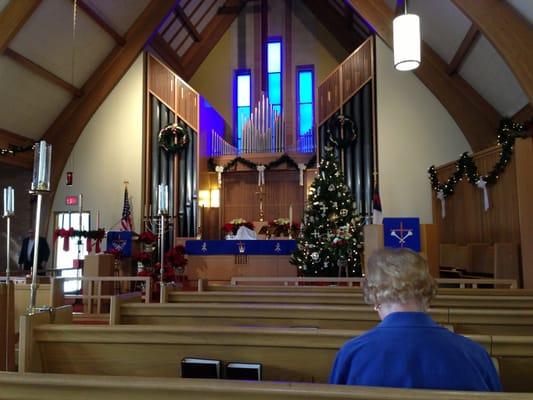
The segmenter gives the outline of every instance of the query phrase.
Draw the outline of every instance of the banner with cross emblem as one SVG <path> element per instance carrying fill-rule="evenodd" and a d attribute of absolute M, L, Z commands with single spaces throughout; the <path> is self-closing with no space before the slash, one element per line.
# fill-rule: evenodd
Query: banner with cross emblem
<path fill-rule="evenodd" d="M 384 246 L 391 248 L 408 248 L 416 252 L 420 252 L 421 248 L 420 239 L 420 222 L 419 218 L 383 218 L 383 224 Z"/>

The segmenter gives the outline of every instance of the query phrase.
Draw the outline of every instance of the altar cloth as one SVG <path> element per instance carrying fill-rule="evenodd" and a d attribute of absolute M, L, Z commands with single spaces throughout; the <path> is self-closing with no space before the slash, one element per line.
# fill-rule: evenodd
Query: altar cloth
<path fill-rule="evenodd" d="M 291 255 L 296 249 L 296 240 L 273 240 L 188 240 L 185 244 L 185 252 L 189 255 L 204 255 L 208 256 L 213 255 Z"/>

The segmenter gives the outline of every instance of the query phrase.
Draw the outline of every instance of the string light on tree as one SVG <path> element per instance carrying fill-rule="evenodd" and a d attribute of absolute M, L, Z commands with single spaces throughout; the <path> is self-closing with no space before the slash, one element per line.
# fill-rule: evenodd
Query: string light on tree
<path fill-rule="evenodd" d="M 340 267 L 346 267 L 350 276 L 361 276 L 362 231 L 363 220 L 355 210 L 353 197 L 344 183 L 344 178 L 337 166 L 332 148 L 326 147 L 324 157 L 319 166 L 319 171 L 312 184 L 304 217 L 306 223 L 302 225 L 297 242 L 297 248 L 291 259 L 291 263 L 298 266 L 299 273 L 308 276 L 337 276 Z"/>

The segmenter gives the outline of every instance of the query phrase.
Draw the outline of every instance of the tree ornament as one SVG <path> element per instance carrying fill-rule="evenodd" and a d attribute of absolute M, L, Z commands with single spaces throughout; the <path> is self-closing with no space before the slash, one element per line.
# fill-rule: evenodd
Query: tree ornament
<path fill-rule="evenodd" d="M 319 258 L 319 254 L 318 252 L 313 252 L 311 255 L 311 259 L 312 257 L 313 261 L 317 261 Z"/>
<path fill-rule="evenodd" d="M 346 209 L 342 209 L 340 210 L 340 214 L 343 218 L 344 217 L 348 216 L 348 210 Z"/>

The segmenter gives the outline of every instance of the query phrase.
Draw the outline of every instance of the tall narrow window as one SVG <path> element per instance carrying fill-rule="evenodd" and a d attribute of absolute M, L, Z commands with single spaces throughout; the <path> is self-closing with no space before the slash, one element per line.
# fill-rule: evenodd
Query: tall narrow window
<path fill-rule="evenodd" d="M 267 68 L 268 94 L 269 100 L 272 105 L 274 110 L 281 114 L 282 110 L 282 76 L 281 72 L 282 54 L 282 48 L 281 39 L 272 39 L 267 42 Z"/>
<path fill-rule="evenodd" d="M 314 128 L 314 71 L 313 66 L 297 66 L 297 91 L 296 95 L 297 101 L 297 108 L 298 134 L 299 138 L 307 137 L 311 140 L 301 140 L 302 145 L 299 151 L 312 151 L 312 149 L 308 149 L 308 147 L 315 147 L 312 139 L 314 136 L 313 126 Z"/>
<path fill-rule="evenodd" d="M 238 149 L 242 149 L 242 130 L 244 125 L 250 116 L 251 110 L 251 74 L 249 70 L 241 70 L 235 72 L 235 88 L 234 92 L 235 110 L 235 121 L 234 125 L 236 130 L 235 135 L 237 143 L 236 144 Z"/>

